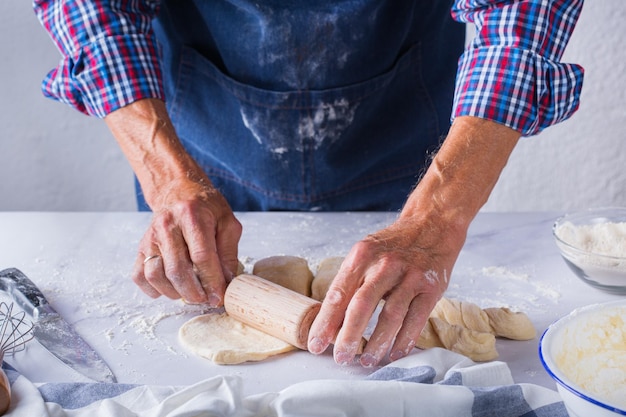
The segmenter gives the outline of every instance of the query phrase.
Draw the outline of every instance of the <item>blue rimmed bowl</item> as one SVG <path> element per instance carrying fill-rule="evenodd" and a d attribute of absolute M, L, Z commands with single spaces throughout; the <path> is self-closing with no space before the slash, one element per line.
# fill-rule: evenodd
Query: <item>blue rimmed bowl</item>
<path fill-rule="evenodd" d="M 555 380 L 557 388 L 571 417 L 607 417 L 626 416 L 626 299 L 600 304 L 596 304 L 580 308 L 550 325 L 541 338 L 539 346 L 539 357 L 547 373 Z M 617 355 L 617 359 L 612 362 L 606 360 Z"/>

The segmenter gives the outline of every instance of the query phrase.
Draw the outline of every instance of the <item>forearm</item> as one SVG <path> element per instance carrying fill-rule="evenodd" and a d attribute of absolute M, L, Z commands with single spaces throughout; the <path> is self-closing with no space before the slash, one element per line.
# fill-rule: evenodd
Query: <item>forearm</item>
<path fill-rule="evenodd" d="M 169 194 L 175 190 L 171 188 L 183 186 L 186 181 L 212 190 L 211 183 L 194 160 L 188 154 L 178 139 L 177 135 L 168 115 L 163 101 L 156 99 L 143 99 L 135 102 L 111 113 L 105 117 L 105 121 L 128 160 L 142 187 L 146 200 L 150 206 L 154 210 L 167 204 Z"/>
<path fill-rule="evenodd" d="M 451 233 L 465 233 L 470 223 L 487 200 L 520 136 L 518 132 L 498 123 L 472 117 L 458 117 L 454 122 L 446 139 L 421 180 L 409 197 L 400 215 L 399 221 L 409 221 L 430 217 L 441 224 L 449 225 Z"/>

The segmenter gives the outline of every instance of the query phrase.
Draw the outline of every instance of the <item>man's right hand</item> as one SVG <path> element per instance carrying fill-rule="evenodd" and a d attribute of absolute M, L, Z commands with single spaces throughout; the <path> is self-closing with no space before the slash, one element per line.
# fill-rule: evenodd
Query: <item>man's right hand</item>
<path fill-rule="evenodd" d="M 133 280 L 148 295 L 155 298 L 161 295 L 174 299 L 181 298 L 190 303 L 206 303 L 214 307 L 222 305 L 224 293 L 227 283 L 236 272 L 238 243 L 242 232 L 242 227 L 225 199 L 213 186 L 207 176 L 182 146 L 171 123 L 163 102 L 156 99 L 145 99 L 133 103 L 109 114 L 105 120 L 134 170 L 146 199 L 153 212 L 151 223 L 139 245 L 137 258 L 133 270 Z"/>

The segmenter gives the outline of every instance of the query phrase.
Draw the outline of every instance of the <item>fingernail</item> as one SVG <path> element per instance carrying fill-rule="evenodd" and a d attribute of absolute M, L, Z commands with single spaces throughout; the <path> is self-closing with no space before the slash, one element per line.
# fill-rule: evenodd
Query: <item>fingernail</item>
<path fill-rule="evenodd" d="M 310 352 L 314 354 L 320 354 L 324 352 L 325 348 L 325 346 L 321 339 L 317 337 L 314 337 L 309 341 L 308 346 Z"/>
<path fill-rule="evenodd" d="M 335 362 L 340 365 L 344 366 L 350 364 L 353 358 L 351 355 L 346 352 L 337 352 L 335 355 Z"/>
<path fill-rule="evenodd" d="M 400 359 L 404 357 L 405 355 L 405 353 L 404 352 L 400 350 L 397 350 L 390 353 L 389 357 L 391 361 L 395 361 Z"/>
<path fill-rule="evenodd" d="M 375 366 L 378 362 L 376 358 L 371 354 L 370 353 L 366 353 L 360 356 L 360 362 L 362 366 L 367 368 Z"/>
<path fill-rule="evenodd" d="M 222 300 L 221 297 L 214 293 L 210 293 L 208 299 L 208 303 L 211 308 L 216 308 L 220 306 Z"/>

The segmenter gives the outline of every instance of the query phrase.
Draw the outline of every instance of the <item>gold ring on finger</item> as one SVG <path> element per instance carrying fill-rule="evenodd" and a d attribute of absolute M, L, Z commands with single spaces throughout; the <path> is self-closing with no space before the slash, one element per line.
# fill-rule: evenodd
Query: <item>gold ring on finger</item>
<path fill-rule="evenodd" d="M 160 255 L 150 255 L 152 256 L 148 256 L 144 259 L 143 263 L 144 265 L 148 262 L 153 259 L 160 258 Z"/>

